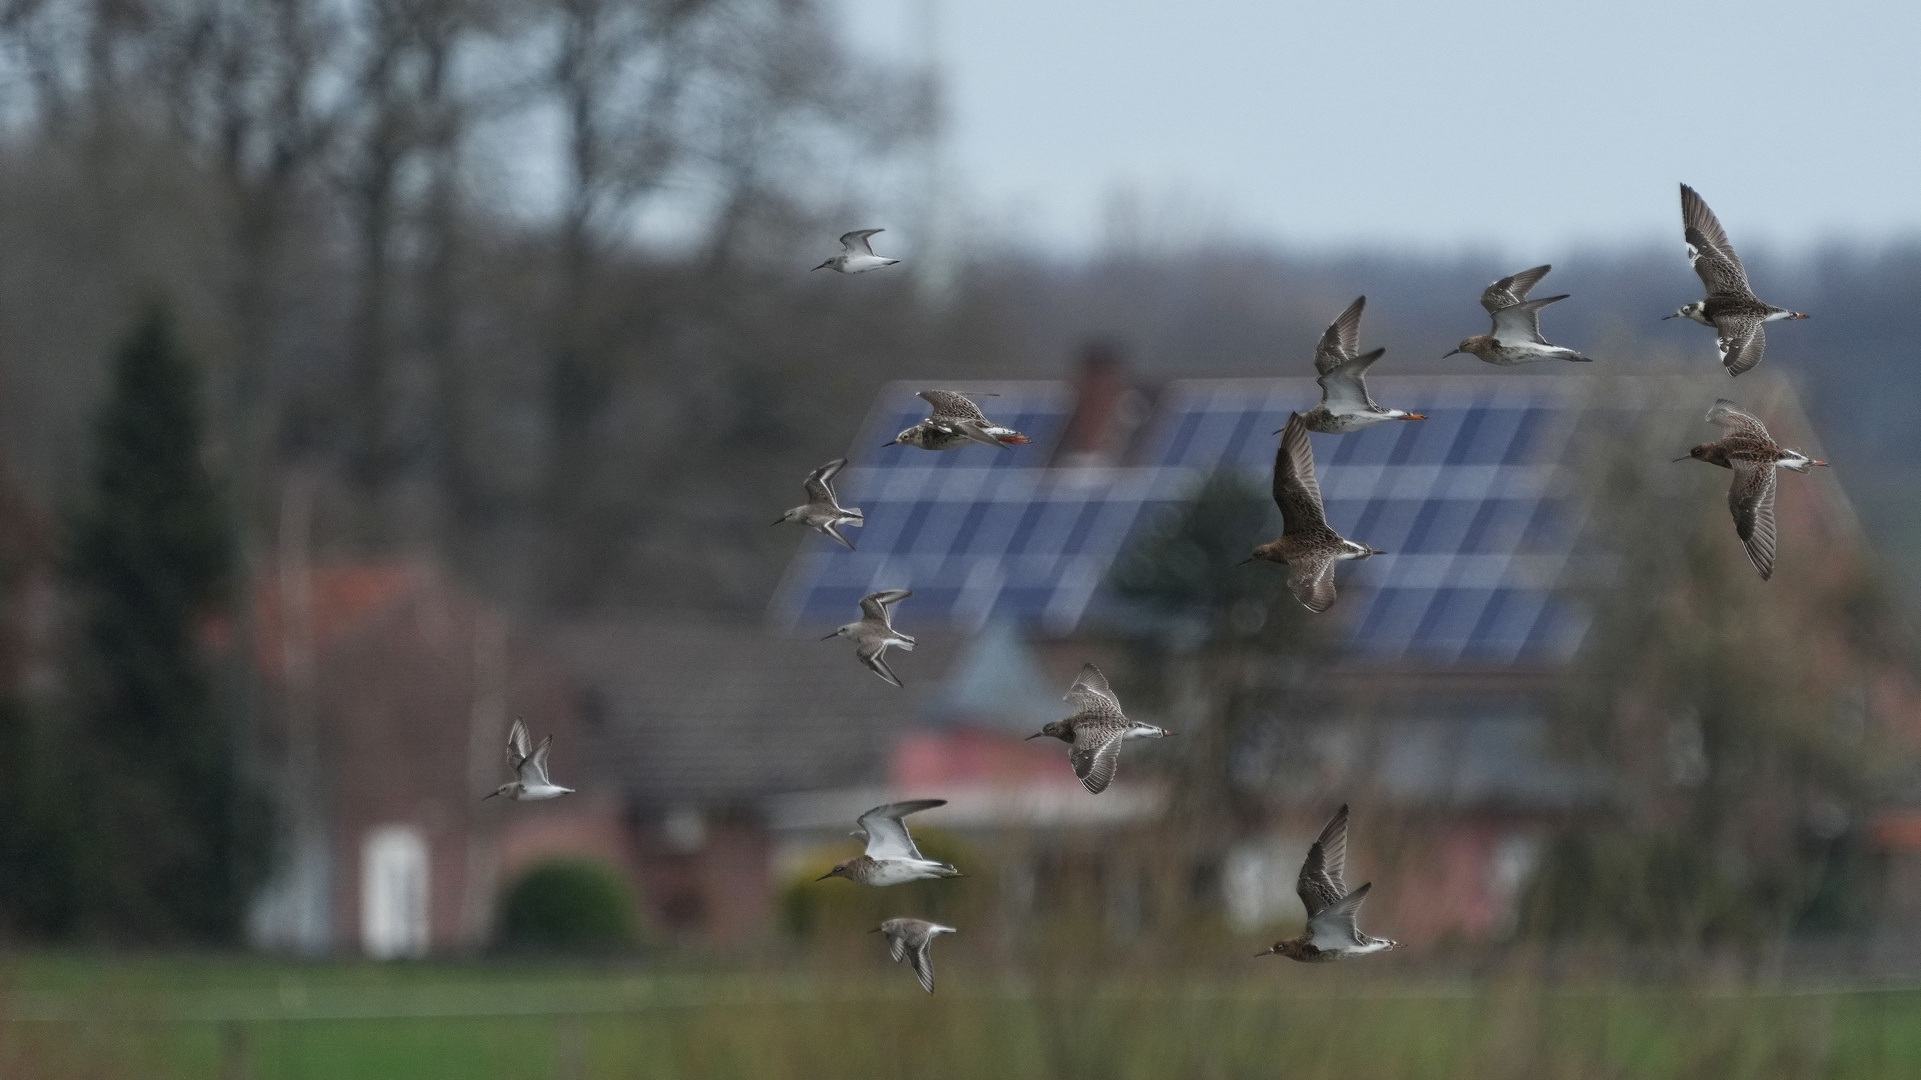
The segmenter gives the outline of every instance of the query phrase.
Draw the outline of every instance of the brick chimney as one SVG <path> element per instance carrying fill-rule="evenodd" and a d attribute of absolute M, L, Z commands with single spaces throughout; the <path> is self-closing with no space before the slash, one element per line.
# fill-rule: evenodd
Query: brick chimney
<path fill-rule="evenodd" d="M 1063 466 L 1098 466 L 1118 464 L 1141 417 L 1141 396 L 1128 385 L 1119 349 L 1110 342 L 1096 340 L 1085 345 L 1076 381 L 1075 407 L 1060 443 L 1055 464 Z"/>

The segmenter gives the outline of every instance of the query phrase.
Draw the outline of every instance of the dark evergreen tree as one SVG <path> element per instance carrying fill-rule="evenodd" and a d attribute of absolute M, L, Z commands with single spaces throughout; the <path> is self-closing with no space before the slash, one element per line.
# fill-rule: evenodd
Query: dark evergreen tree
<path fill-rule="evenodd" d="M 205 462 L 198 372 L 179 347 L 165 310 L 157 307 L 141 320 L 114 357 L 110 390 L 98 418 L 89 503 L 74 516 L 68 565 L 80 612 L 68 758 L 73 785 L 73 874 L 80 902 L 75 928 L 90 937 L 149 942 L 230 940 L 238 933 L 247 895 L 258 879 L 265 835 L 259 801 L 242 777 L 232 719 L 218 704 L 204 646 L 210 621 L 225 606 L 233 555 L 232 526 Z"/>

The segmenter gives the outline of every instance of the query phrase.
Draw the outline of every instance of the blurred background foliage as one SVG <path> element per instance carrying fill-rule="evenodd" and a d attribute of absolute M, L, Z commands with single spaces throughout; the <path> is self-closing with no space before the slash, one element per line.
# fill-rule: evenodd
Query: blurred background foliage
<path fill-rule="evenodd" d="M 541 860 L 523 871 L 505 890 L 500 907 L 499 944 L 510 950 L 597 953 L 628 951 L 644 943 L 638 901 L 623 874 L 616 868 L 602 862 L 578 857 L 558 857 Z"/>

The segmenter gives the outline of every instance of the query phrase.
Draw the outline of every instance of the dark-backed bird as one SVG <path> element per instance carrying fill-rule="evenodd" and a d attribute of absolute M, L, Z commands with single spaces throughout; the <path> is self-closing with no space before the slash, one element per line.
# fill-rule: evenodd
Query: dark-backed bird
<path fill-rule="evenodd" d="M 1764 325 L 1769 322 L 1807 319 L 1805 314 L 1764 303 L 1753 292 L 1742 263 L 1713 212 L 1693 189 L 1685 184 L 1679 186 L 1688 259 L 1705 287 L 1706 298 L 1686 305 L 1662 319 L 1686 318 L 1716 330 L 1718 355 L 1731 376 L 1737 376 L 1761 362 L 1765 347 Z"/>
<path fill-rule="evenodd" d="M 1692 447 L 1688 457 L 1733 470 L 1728 501 L 1737 532 L 1748 556 L 1764 581 L 1771 578 L 1776 552 L 1775 492 L 1777 468 L 1788 468 L 1805 474 L 1810 467 L 1829 464 L 1775 442 L 1760 421 L 1728 399 L 1719 399 L 1704 418 L 1727 432 L 1721 440 Z"/>
<path fill-rule="evenodd" d="M 1125 716 L 1116 696 L 1104 676 L 1095 665 L 1086 662 L 1075 682 L 1063 698 L 1075 707 L 1077 712 L 1069 718 L 1048 723 L 1030 739 L 1047 736 L 1071 743 L 1070 761 L 1078 778 L 1089 792 L 1099 794 L 1107 788 L 1115 773 L 1122 744 L 1127 739 L 1168 737 L 1173 733 L 1154 725 L 1132 720 Z"/>
<path fill-rule="evenodd" d="M 1345 539 L 1327 525 L 1323 503 L 1315 475 L 1311 446 L 1304 416 L 1294 412 L 1280 434 L 1273 474 L 1273 497 L 1283 516 L 1283 536 L 1256 548 L 1247 561 L 1261 560 L 1284 564 L 1289 568 L 1288 583 L 1295 598 L 1313 612 L 1325 612 L 1336 600 L 1334 568 L 1338 561 L 1363 560 L 1384 553 L 1367 545 Z"/>
<path fill-rule="evenodd" d="M 991 423 L 972 400 L 955 391 L 929 390 L 917 393 L 932 406 L 929 418 L 901 432 L 886 445 L 909 445 L 932 451 L 950 450 L 972 442 L 1004 449 L 1028 442 L 1028 437 L 1013 429 Z"/>

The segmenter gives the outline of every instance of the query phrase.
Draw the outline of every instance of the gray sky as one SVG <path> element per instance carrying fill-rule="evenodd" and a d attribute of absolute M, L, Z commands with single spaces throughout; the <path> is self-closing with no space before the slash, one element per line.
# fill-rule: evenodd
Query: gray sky
<path fill-rule="evenodd" d="M 1618 0 L 1603 4 L 1471 0 L 1296 3 L 1274 0 L 843 0 L 847 30 L 859 46 L 889 59 L 918 56 L 921 5 L 935 2 L 952 119 L 948 173 L 974 214 L 1018 224 L 1045 242 L 1083 251 L 1100 243 L 1119 193 L 1129 193 L 1154 232 L 1236 234 L 1306 245 L 1550 253 L 1575 242 L 1679 242 L 1677 180 L 1699 188 L 1742 249 L 1801 248 L 1829 239 L 1875 242 L 1921 235 L 1921 4 L 1914 0 L 1716 3 L 1687 0 Z"/>

